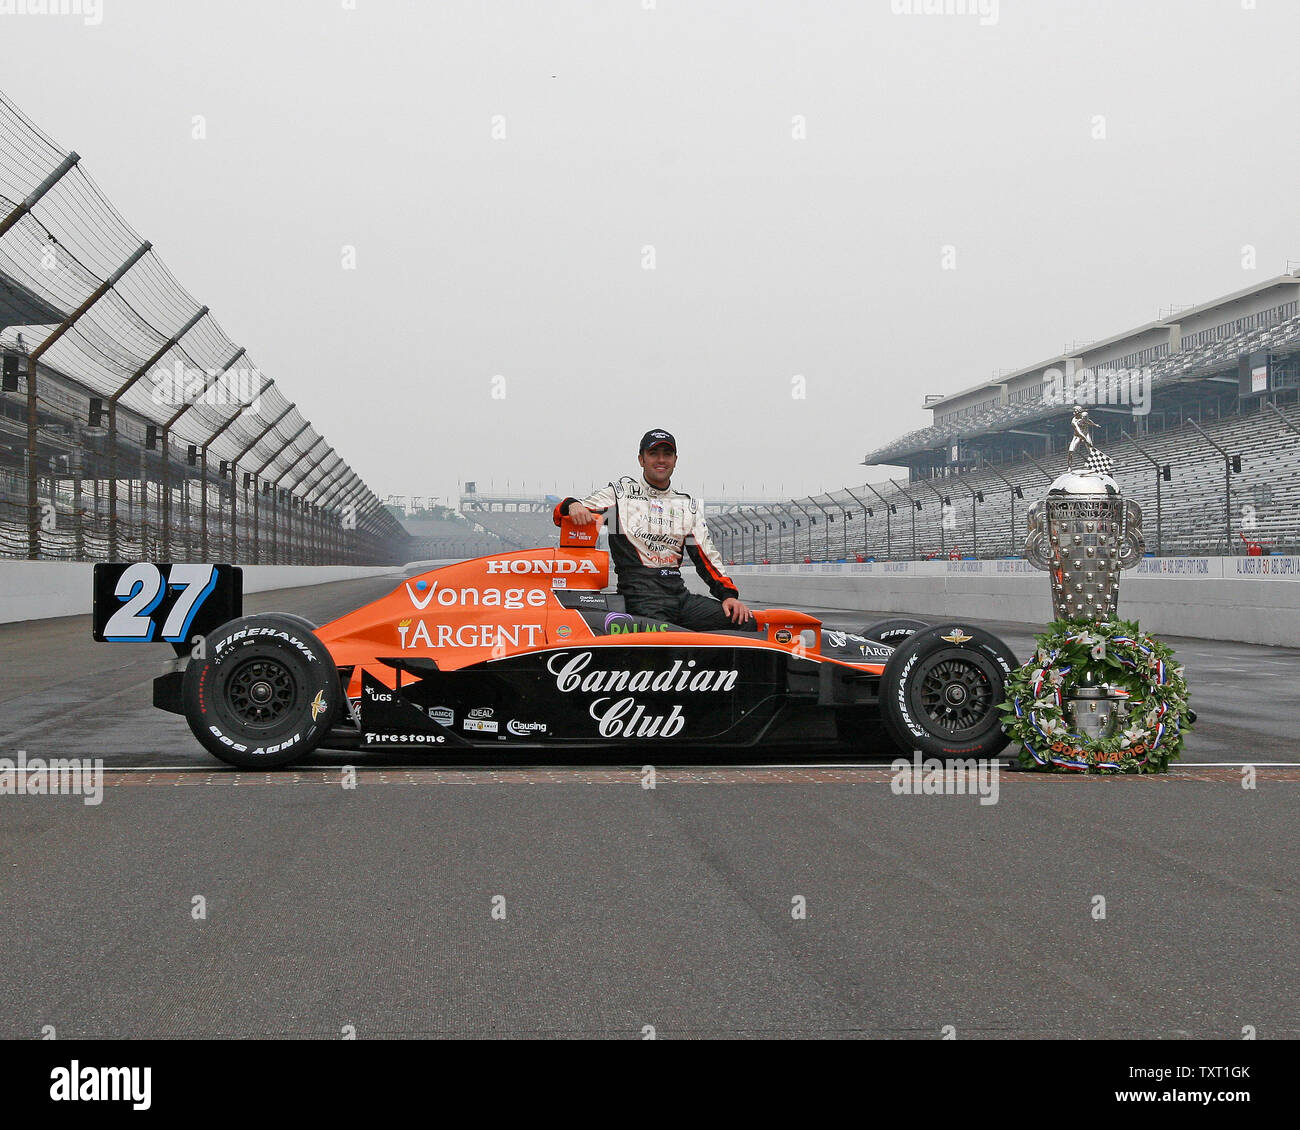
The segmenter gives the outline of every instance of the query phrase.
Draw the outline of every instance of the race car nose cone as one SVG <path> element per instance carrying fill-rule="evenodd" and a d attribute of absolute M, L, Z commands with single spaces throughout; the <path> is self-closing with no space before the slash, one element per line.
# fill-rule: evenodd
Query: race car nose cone
<path fill-rule="evenodd" d="M 249 693 L 251 699 L 255 702 L 261 704 L 268 702 L 272 695 L 272 689 L 270 684 L 264 681 L 258 681 L 251 686 Z"/>
<path fill-rule="evenodd" d="M 967 696 L 966 689 L 959 684 L 954 684 L 946 688 L 945 695 L 947 702 L 954 706 L 961 705 L 965 700 Z"/>

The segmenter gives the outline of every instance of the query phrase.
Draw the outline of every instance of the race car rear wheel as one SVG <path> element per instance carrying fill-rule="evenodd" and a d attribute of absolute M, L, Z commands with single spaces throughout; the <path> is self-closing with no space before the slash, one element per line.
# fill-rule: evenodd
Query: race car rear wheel
<path fill-rule="evenodd" d="M 227 623 L 206 640 L 206 658 L 188 663 L 182 685 L 182 701 L 187 722 L 200 743 L 218 758 L 239 768 L 272 768 L 285 765 L 311 752 L 329 732 L 342 698 L 337 669 L 330 654 L 299 617 L 257 614 Z"/>
<path fill-rule="evenodd" d="M 1009 742 L 1001 726 L 998 707 L 1006 698 L 1005 683 L 1019 663 L 1005 643 L 992 634 L 979 628 L 928 628 L 907 638 L 890 657 L 881 679 L 880 693 L 881 715 L 888 732 L 902 750 L 943 757 L 988 757 L 1000 752 Z"/>
<path fill-rule="evenodd" d="M 904 640 L 918 632 L 927 629 L 930 625 L 926 622 L 912 618 L 894 618 L 876 622 L 861 629 L 859 633 L 867 638 L 896 647 Z"/>

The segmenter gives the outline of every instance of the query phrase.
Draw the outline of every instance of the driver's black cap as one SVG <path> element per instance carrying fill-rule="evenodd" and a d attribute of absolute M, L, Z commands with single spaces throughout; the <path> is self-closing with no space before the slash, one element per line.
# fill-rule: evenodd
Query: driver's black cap
<path fill-rule="evenodd" d="M 661 429 L 654 429 L 645 433 L 640 442 L 639 454 L 658 444 L 663 443 L 670 445 L 676 454 L 677 448 L 675 437 L 670 433 Z"/>

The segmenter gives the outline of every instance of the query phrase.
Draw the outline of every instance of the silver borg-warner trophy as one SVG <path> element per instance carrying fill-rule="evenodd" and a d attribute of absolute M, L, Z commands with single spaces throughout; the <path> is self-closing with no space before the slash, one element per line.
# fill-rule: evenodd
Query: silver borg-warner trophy
<path fill-rule="evenodd" d="M 1120 571 L 1136 564 L 1145 550 L 1139 505 L 1125 497 L 1112 475 L 1113 461 L 1093 445 L 1090 433 L 1095 426 L 1081 407 L 1075 406 L 1066 472 L 1052 482 L 1046 498 L 1036 503 L 1026 516 L 1029 530 L 1023 556 L 1037 568 L 1049 571 L 1054 615 L 1061 620 L 1085 618 L 1098 623 L 1114 618 L 1117 612 Z M 1109 736 L 1123 724 L 1128 714 L 1127 696 L 1120 690 L 1086 677 L 1075 686 L 1065 705 L 1079 733 L 1093 739 Z M 1087 449 L 1082 471 L 1073 470 L 1075 454 L 1082 448 Z"/>
<path fill-rule="evenodd" d="M 1027 516 L 1029 532 L 1024 551 L 1025 558 L 1037 568 L 1049 571 L 1054 614 L 1059 618 L 1088 618 L 1100 623 L 1115 616 L 1117 608 L 1120 571 L 1136 564 L 1145 550 L 1139 504 L 1124 498 L 1119 485 L 1112 476 L 1113 461 L 1093 445 L 1089 433 L 1094 426 L 1082 408 L 1076 406 L 1073 418 L 1073 435 L 1067 455 L 1067 471 L 1051 483 L 1047 497 L 1033 505 Z M 1082 446 L 1087 448 L 1085 463 L 1081 472 L 1073 471 L 1074 454 Z"/>

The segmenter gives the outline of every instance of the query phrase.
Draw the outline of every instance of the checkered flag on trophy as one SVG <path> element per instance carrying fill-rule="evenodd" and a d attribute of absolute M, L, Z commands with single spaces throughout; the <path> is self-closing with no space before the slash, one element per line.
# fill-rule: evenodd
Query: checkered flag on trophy
<path fill-rule="evenodd" d="M 1113 458 L 1094 448 L 1089 451 L 1085 461 L 1084 473 L 1091 474 L 1112 476 L 1114 469 L 1114 463 Z"/>

